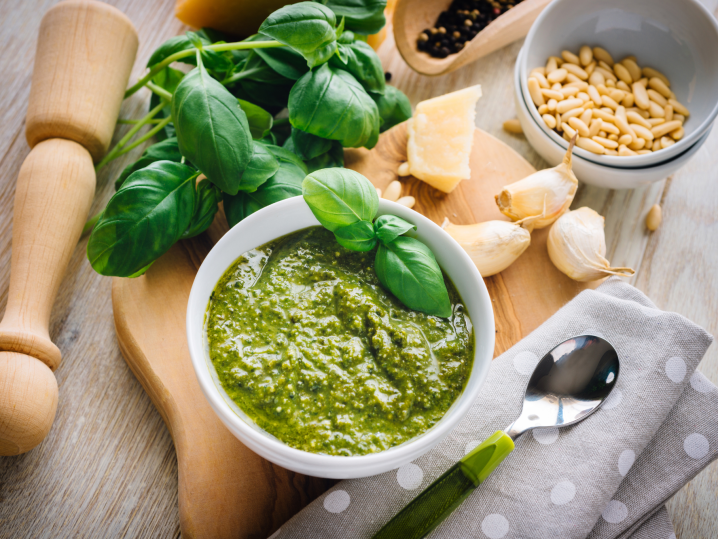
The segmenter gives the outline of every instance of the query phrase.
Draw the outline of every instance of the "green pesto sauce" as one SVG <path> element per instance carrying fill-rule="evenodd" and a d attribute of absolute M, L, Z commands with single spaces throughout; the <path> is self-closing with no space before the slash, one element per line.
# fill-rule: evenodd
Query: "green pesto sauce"
<path fill-rule="evenodd" d="M 382 287 L 373 269 L 375 251 L 361 253 L 342 248 L 327 229 L 314 227 L 283 237 L 244 254 L 226 271 L 213 292 L 208 309 L 207 331 L 210 355 L 220 382 L 228 395 L 257 425 L 294 448 L 332 455 L 360 455 L 386 450 L 421 434 L 438 422 L 462 391 L 471 369 L 475 349 L 472 324 L 453 284 L 445 277 L 454 313 L 449 320 L 410 310 Z"/>

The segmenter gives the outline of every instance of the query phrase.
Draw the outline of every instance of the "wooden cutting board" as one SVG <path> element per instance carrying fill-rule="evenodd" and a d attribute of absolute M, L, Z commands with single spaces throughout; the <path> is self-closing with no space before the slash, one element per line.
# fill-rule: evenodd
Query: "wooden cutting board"
<path fill-rule="evenodd" d="M 195 377 L 186 344 L 185 319 L 187 300 L 197 269 L 213 244 L 227 229 L 226 220 L 221 212 L 207 233 L 176 245 L 150 268 L 146 275 L 136 279 L 114 278 L 112 290 L 115 324 L 122 354 L 164 419 L 176 446 L 179 474 L 179 506 L 183 538 L 204 537 L 265 538 L 297 511 L 332 485 L 331 481 L 303 476 L 283 469 L 264 460 L 242 445 L 221 423 L 204 398 Z M 546 250 L 547 228 L 533 233 L 531 246 L 513 265 L 499 275 L 485 279 L 493 303 L 496 322 L 496 355 L 502 353 L 534 329 L 586 286 L 569 279 L 553 267 Z M 506 219 L 497 209 L 493 198 L 501 188 L 534 172 L 532 166 L 511 148 L 480 130 L 476 130 L 471 159 L 472 179 L 461 183 L 453 193 L 446 195 L 413 178 L 405 178 L 403 192 L 417 198 L 415 209 L 440 225 L 447 216 L 455 224 L 467 224 L 494 219 Z M 383 134 L 374 150 L 358 149 L 345 151 L 346 166 L 362 173 L 382 189 L 395 179 L 399 164 L 406 160 L 406 126 L 402 124 Z"/>

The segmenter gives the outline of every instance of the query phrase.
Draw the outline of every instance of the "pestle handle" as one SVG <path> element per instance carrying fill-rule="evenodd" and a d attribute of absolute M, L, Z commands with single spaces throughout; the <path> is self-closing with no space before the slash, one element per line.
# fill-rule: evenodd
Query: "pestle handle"
<path fill-rule="evenodd" d="M 64 0 L 49 10 L 41 23 L 26 125 L 26 137 L 32 149 L 22 166 L 17 181 L 14 210 L 10 284 L 6 310 L 0 326 L 0 455 L 14 455 L 30 450 L 45 438 L 54 420 L 58 397 L 57 383 L 52 373 L 59 365 L 62 355 L 49 336 L 50 312 L 67 266 L 79 239 L 93 199 L 96 180 L 93 162 L 100 159 L 109 146 L 137 48 L 137 35 L 130 21 L 118 10 L 95 0 Z"/>

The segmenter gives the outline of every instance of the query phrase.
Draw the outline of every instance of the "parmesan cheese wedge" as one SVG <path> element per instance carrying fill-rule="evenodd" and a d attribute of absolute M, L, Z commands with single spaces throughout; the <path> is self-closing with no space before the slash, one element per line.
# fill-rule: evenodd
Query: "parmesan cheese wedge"
<path fill-rule="evenodd" d="M 446 193 L 452 192 L 461 180 L 470 178 L 469 160 L 475 128 L 475 105 L 482 94 L 480 84 L 418 103 L 414 115 L 408 126 L 408 144 L 407 148 L 409 169 L 411 175 Z"/>

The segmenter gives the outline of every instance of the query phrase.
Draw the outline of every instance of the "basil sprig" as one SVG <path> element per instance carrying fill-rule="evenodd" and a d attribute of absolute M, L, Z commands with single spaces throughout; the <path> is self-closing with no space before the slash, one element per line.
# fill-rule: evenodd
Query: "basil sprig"
<path fill-rule="evenodd" d="M 333 232 L 338 243 L 348 249 L 356 251 L 370 251 L 378 244 L 374 267 L 380 282 L 405 305 L 411 309 L 442 317 L 449 317 L 452 313 L 451 304 L 442 272 L 434 255 L 426 245 L 417 239 L 402 235 L 417 228 L 416 226 L 394 215 L 383 215 L 374 220 L 378 209 L 378 196 L 374 187 L 364 176 L 351 170 L 340 168 L 329 168 L 310 173 L 302 183 L 302 194 L 314 215 L 324 227 Z"/>

